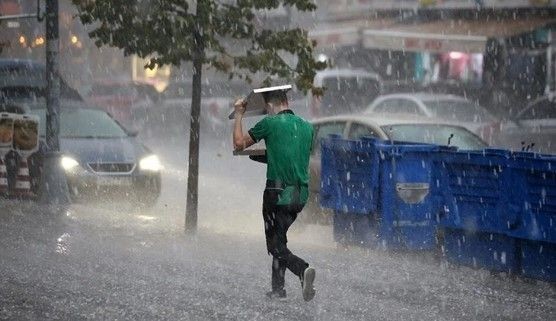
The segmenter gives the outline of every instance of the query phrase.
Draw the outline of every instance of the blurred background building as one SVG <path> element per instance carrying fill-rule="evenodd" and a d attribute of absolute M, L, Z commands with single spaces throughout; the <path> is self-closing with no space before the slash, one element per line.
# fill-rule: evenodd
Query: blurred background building
<path fill-rule="evenodd" d="M 473 98 L 497 113 L 502 113 L 511 108 L 510 104 L 533 99 L 555 89 L 555 76 L 554 31 L 556 27 L 556 3 L 552 1 L 529 1 L 413 0 L 374 1 L 370 0 L 320 0 L 315 27 L 311 28 L 310 36 L 317 41 L 318 54 L 330 60 L 337 66 L 366 69 L 379 73 L 384 80 L 386 91 L 420 91 L 449 92 Z"/>
<path fill-rule="evenodd" d="M 307 29 L 311 38 L 316 41 L 318 58 L 330 60 L 334 67 L 361 69 L 377 73 L 383 78 L 385 91 L 421 91 L 450 92 L 473 98 L 497 112 L 511 108 L 510 102 L 530 100 L 556 88 L 555 38 L 556 22 L 556 1 L 540 0 L 317 0 L 317 12 L 300 14 L 288 8 L 258 13 L 257 22 L 265 28 L 279 28 L 285 25 L 298 25 Z M 166 67 L 153 70 L 144 69 L 145 61 L 133 56 L 126 58 L 120 50 L 106 47 L 99 48 L 88 38 L 86 29 L 75 17 L 75 10 L 67 0 L 60 0 L 61 69 L 66 81 L 82 92 L 90 91 L 93 81 L 101 79 L 117 79 L 147 82 L 162 90 L 172 75 L 185 73 L 176 68 Z M 25 58 L 43 61 L 45 53 L 44 24 L 33 19 L 0 21 L 0 57 Z M 0 16 L 36 12 L 36 0 L 0 0 Z"/>

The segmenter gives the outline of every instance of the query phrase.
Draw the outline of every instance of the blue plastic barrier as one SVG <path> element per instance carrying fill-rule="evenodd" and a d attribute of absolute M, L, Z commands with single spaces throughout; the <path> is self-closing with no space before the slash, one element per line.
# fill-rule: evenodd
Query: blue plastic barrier
<path fill-rule="evenodd" d="M 430 191 L 433 177 L 432 152 L 441 150 L 441 146 L 400 142 L 391 142 L 365 138 L 359 141 L 342 140 L 337 137 L 332 137 L 322 142 L 322 174 L 321 205 L 333 208 L 336 212 L 334 217 L 335 239 L 352 240 L 352 243 L 367 245 L 373 244 L 391 248 L 400 248 L 417 250 L 430 249 L 436 247 L 436 225 L 434 204 Z M 365 217 L 358 219 L 353 215 L 360 215 Z M 375 215 L 379 220 L 371 220 Z M 372 229 L 377 232 L 366 233 Z"/>
<path fill-rule="evenodd" d="M 434 145 L 394 142 L 365 138 L 359 141 L 344 140 L 337 136 L 322 140 L 322 177 L 321 204 L 334 210 L 334 237 L 339 242 L 392 249 L 426 250 L 435 248 L 438 224 L 443 229 L 445 254 L 450 262 L 498 271 L 521 273 L 525 276 L 555 282 L 556 278 L 556 156 L 492 149 L 477 151 L 462 151 Z"/>
<path fill-rule="evenodd" d="M 512 154 L 511 165 L 513 171 L 512 184 L 512 197 L 510 204 L 512 211 L 516 212 L 519 218 L 518 227 L 509 234 L 520 239 L 521 265 L 521 274 L 525 276 L 551 282 L 556 282 L 556 156 L 520 152 Z"/>
<path fill-rule="evenodd" d="M 501 234 L 477 232 L 446 228 L 444 234 L 444 250 L 448 261 L 457 264 L 478 268 L 483 268 L 495 271 L 514 273 L 518 272 L 518 241 L 514 238 Z"/>
<path fill-rule="evenodd" d="M 322 139 L 321 144 L 321 182 L 319 200 L 321 206 L 326 208 L 335 209 L 337 208 L 336 204 L 338 199 L 337 190 L 337 180 L 335 160 L 333 151 L 335 143 L 340 141 L 340 135 L 330 135 L 329 137 Z"/>
<path fill-rule="evenodd" d="M 525 240 L 520 240 L 521 263 L 520 267 L 522 275 L 528 277 L 550 282 L 556 282 L 556 244 L 544 242 Z"/>
<path fill-rule="evenodd" d="M 444 228 L 444 246 L 447 259 L 453 263 L 496 271 L 517 272 L 519 265 L 518 255 L 519 241 L 509 235 L 519 227 L 519 215 L 511 203 L 516 197 L 516 191 L 512 189 L 514 177 L 510 160 L 510 152 L 505 150 L 486 149 L 481 151 L 462 151 L 444 152 L 439 154 L 436 163 L 441 169 L 438 179 L 440 184 L 443 188 L 439 190 L 441 197 L 437 198 L 442 201 L 440 208 L 439 225 Z"/>
<path fill-rule="evenodd" d="M 336 136 L 331 136 L 321 142 L 321 185 L 320 200 L 321 206 L 348 213 L 365 214 L 377 211 L 377 174 L 378 167 L 373 165 L 377 162 L 376 158 L 373 158 L 366 147 L 359 141 L 344 140 Z"/>
<path fill-rule="evenodd" d="M 442 169 L 439 177 L 440 199 L 444 202 L 440 208 L 440 225 L 454 229 L 460 229 L 472 231 L 497 233 L 504 234 L 516 228 L 518 220 L 517 213 L 508 209 L 511 194 L 507 191 L 512 185 L 512 176 L 509 167 L 510 154 L 508 151 L 488 149 L 481 151 L 464 151 L 444 152 L 439 154 L 436 165 Z"/>
<path fill-rule="evenodd" d="M 556 156 L 541 155 L 530 153 L 516 153 L 512 155 L 511 166 L 513 170 L 512 181 L 512 196 L 510 200 L 510 206 L 512 211 L 516 213 L 519 218 L 518 227 L 510 234 L 516 237 L 529 240 L 534 240 L 546 242 L 556 243 Z"/>
<path fill-rule="evenodd" d="M 380 245 L 389 248 L 400 248 L 414 250 L 428 250 L 436 247 L 436 219 L 435 214 L 437 205 L 435 203 L 432 190 L 436 188 L 433 178 L 435 169 L 433 165 L 434 156 L 442 149 L 439 145 L 413 144 L 401 142 L 389 142 L 374 140 L 363 140 L 369 143 L 380 160 L 379 175 L 380 188 L 378 192 L 380 199 L 378 211 L 382 223 L 378 227 L 378 234 Z"/>

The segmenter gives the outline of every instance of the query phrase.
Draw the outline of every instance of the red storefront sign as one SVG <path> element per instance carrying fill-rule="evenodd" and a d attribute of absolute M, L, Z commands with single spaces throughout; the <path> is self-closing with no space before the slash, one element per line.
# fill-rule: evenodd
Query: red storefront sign
<path fill-rule="evenodd" d="M 21 13 L 21 8 L 17 2 L 8 0 L 6 1 L 1 1 L 0 4 L 0 15 L 16 15 Z"/>
<path fill-rule="evenodd" d="M 410 50 L 415 50 L 417 49 L 425 51 L 440 51 L 442 48 L 442 40 L 434 39 L 429 39 L 409 38 L 405 38 L 404 41 L 404 48 Z"/>

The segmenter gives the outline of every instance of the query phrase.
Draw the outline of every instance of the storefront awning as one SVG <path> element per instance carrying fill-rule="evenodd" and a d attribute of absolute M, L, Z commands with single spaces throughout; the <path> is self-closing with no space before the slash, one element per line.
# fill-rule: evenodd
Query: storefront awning
<path fill-rule="evenodd" d="M 420 52 L 447 52 L 454 51 L 470 53 L 481 53 L 485 51 L 487 39 L 492 38 L 505 38 L 530 32 L 556 23 L 556 19 L 547 17 L 537 17 L 526 19 L 486 20 L 447 20 L 427 22 L 418 24 L 399 24 L 385 28 L 370 28 L 362 31 L 362 44 L 365 48 Z"/>
<path fill-rule="evenodd" d="M 359 29 L 356 27 L 343 27 L 345 28 L 324 29 L 316 30 L 309 32 L 309 38 L 317 42 L 317 47 L 321 48 L 330 47 L 334 47 L 351 46 L 359 44 Z"/>

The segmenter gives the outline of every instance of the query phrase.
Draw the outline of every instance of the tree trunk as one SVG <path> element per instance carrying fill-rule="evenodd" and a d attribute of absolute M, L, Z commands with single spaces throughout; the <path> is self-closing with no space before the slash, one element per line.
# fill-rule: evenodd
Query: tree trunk
<path fill-rule="evenodd" d="M 200 120 L 201 98 L 202 74 L 202 69 L 204 57 L 204 45 L 199 26 L 196 27 L 195 36 L 197 44 L 196 52 L 194 56 L 193 63 L 192 94 L 191 108 L 189 154 L 188 180 L 187 189 L 187 199 L 185 219 L 185 232 L 193 234 L 197 229 L 198 207 L 199 150 L 200 136 Z M 197 11 L 198 19 L 200 14 L 198 5 Z"/>
<path fill-rule="evenodd" d="M 46 4 L 47 15 L 46 20 L 46 61 L 47 95 L 46 104 L 47 108 L 46 119 L 46 141 L 49 151 L 55 152 L 59 152 L 59 142 L 60 120 L 59 116 L 60 110 L 60 90 L 59 67 L 59 28 L 58 13 L 59 9 L 58 0 L 48 0 Z"/>

